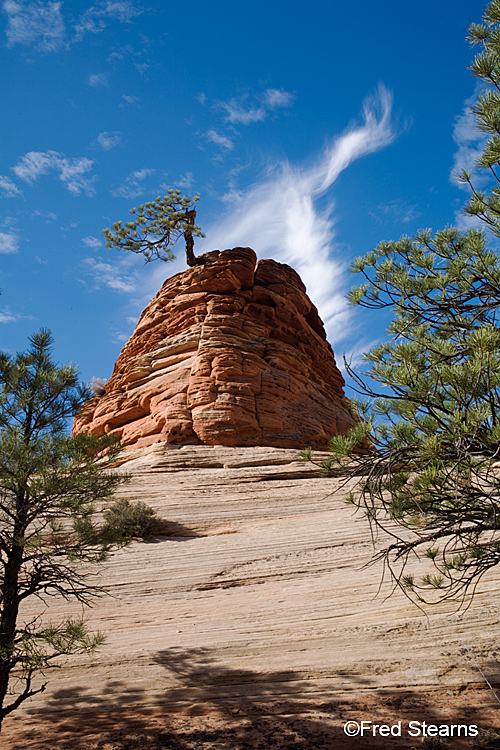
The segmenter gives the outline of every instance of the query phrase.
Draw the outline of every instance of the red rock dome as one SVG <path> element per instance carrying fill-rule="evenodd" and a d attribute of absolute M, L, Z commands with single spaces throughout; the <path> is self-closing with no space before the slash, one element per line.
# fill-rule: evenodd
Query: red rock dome
<path fill-rule="evenodd" d="M 206 265 L 194 267 L 170 278 L 143 312 L 132 336 L 121 352 L 103 394 L 88 401 L 75 419 L 73 432 L 110 433 L 119 435 L 124 447 L 136 448 L 163 441 L 173 444 L 191 444 L 325 448 L 332 434 L 347 432 L 355 422 L 352 410 L 343 390 L 344 381 L 338 369 L 321 320 L 298 274 L 289 266 L 270 260 L 256 261 L 256 254 L 249 247 L 208 253 Z"/>

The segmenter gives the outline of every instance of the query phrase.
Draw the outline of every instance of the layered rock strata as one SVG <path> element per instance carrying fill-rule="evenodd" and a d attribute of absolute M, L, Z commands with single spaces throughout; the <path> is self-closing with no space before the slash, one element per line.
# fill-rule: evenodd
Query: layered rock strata
<path fill-rule="evenodd" d="M 118 489 L 117 498 L 148 503 L 164 521 L 164 534 L 147 543 L 137 540 L 111 554 L 97 579 L 108 594 L 97 599 L 85 615 L 90 631 L 105 633 L 105 643 L 95 654 L 74 654 L 58 659 L 58 668 L 34 676 L 33 690 L 48 682 L 47 688 L 5 718 L 0 743 L 3 750 L 215 750 L 259 750 L 408 750 L 411 746 L 431 748 L 432 744 L 409 739 L 408 721 L 498 728 L 500 618 L 498 614 L 500 567 L 492 568 L 481 581 L 470 609 L 457 613 L 457 602 L 446 602 L 421 612 L 383 574 L 383 564 L 366 565 L 376 552 L 393 541 L 382 530 L 373 541 L 367 519 L 344 501 L 352 487 L 343 476 L 322 478 L 314 465 L 300 463 L 295 450 L 256 447 L 182 446 L 177 450 L 159 444 L 121 453 L 118 470 L 130 475 L 130 481 Z M 37 598 L 29 597 L 22 602 L 20 623 L 61 622 L 82 617 L 81 603 L 50 597 L 47 611 Z M 350 740 L 342 728 L 348 720 L 391 725 L 402 719 L 401 737 L 370 735 Z M 444 746 L 447 750 L 471 749 L 473 740 L 463 736 Z M 417 574 L 432 571 L 431 561 L 425 558 L 410 567 Z M 320 452 L 313 457 L 320 463 L 327 455 Z"/>
<path fill-rule="evenodd" d="M 297 273 L 290 267 L 271 260 L 256 261 L 256 255 L 249 247 L 207 253 L 207 263 L 180 273 L 167 280 L 160 291 L 143 312 L 132 336 L 121 352 L 104 393 L 88 401 L 74 422 L 74 432 L 87 431 L 93 434 L 113 433 L 119 435 L 124 447 L 143 447 L 156 443 L 244 446 L 305 447 L 324 448 L 332 434 L 345 433 L 354 425 L 353 413 L 343 391 L 344 382 L 317 311 L 307 295 L 305 287 Z"/>

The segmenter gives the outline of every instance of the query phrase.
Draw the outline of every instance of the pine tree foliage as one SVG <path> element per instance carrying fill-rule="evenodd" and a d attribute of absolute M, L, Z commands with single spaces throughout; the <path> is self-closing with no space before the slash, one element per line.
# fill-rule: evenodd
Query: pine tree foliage
<path fill-rule="evenodd" d="M 164 197 L 158 196 L 155 200 L 130 210 L 136 219 L 123 225 L 121 220 L 112 225 L 112 229 L 106 228 L 102 232 L 105 237 L 107 249 L 114 247 L 135 253 L 144 255 L 147 263 L 157 258 L 166 262 L 174 259 L 172 248 L 181 235 L 185 241 L 187 262 L 189 266 L 203 264 L 203 259 L 194 256 L 194 236 L 204 237 L 199 226 L 195 224 L 196 213 L 195 205 L 199 199 L 198 196 L 183 196 L 179 190 L 171 189 Z"/>
<path fill-rule="evenodd" d="M 391 530 L 393 541 L 381 554 L 398 583 L 420 601 L 431 601 L 465 593 L 491 567 L 500 562 L 500 259 L 487 249 L 485 237 L 477 229 L 462 233 L 452 227 L 433 236 L 428 232 L 394 242 L 384 242 L 374 251 L 355 262 L 353 269 L 365 275 L 366 283 L 350 291 L 350 302 L 372 309 L 391 307 L 395 313 L 389 329 L 392 338 L 365 354 L 370 382 L 347 365 L 358 393 L 366 399 L 355 402 L 362 420 L 349 436 L 337 436 L 330 442 L 330 468 L 342 465 L 346 457 L 351 457 L 350 471 L 357 476 L 357 489 L 349 499 L 364 507 L 371 522 L 386 529 L 395 523 Z M 411 555 L 423 552 L 437 570 L 421 579 L 406 577 L 406 565 Z M 363 439 L 371 447 L 368 453 L 355 452 Z"/>
<path fill-rule="evenodd" d="M 375 558 L 383 559 L 397 585 L 414 601 L 431 603 L 450 598 L 469 599 L 482 575 L 500 561 L 500 260 L 483 231 L 448 228 L 433 235 L 430 229 L 394 242 L 385 242 L 354 262 L 351 270 L 364 275 L 365 281 L 349 293 L 350 303 L 373 310 L 390 309 L 394 315 L 389 327 L 390 339 L 363 355 L 367 366 L 363 375 L 346 363 L 358 394 L 359 422 L 349 436 L 335 436 L 330 443 L 330 459 L 323 467 L 326 472 L 342 468 L 356 484 L 348 500 L 364 510 L 375 530 L 383 528 L 393 539 Z M 479 129 L 491 135 L 478 162 L 478 169 L 486 169 L 494 181 L 489 192 L 475 191 L 470 173 L 461 176 L 473 191 L 464 211 L 482 219 L 495 235 L 500 236 L 500 182 L 496 176 L 500 157 L 500 0 L 495 0 L 486 9 L 484 23 L 470 26 L 471 41 L 483 46 L 471 69 L 485 84 L 473 109 Z M 418 576 L 410 565 L 418 561 Z M 369 451 L 359 452 L 360 445 L 369 446 Z"/>
<path fill-rule="evenodd" d="M 104 455 L 113 456 L 120 447 L 115 439 L 81 434 L 71 439 L 66 432 L 67 420 L 74 415 L 90 393 L 79 384 L 76 370 L 72 365 L 56 366 L 51 359 L 51 335 L 43 330 L 31 337 L 28 351 L 14 357 L 0 353 L 0 722 L 28 698 L 44 689 L 45 685 L 33 687 L 35 673 L 45 670 L 59 655 L 94 651 L 102 642 L 101 634 L 90 634 L 83 618 L 71 619 L 53 625 L 39 618 L 27 623 L 20 616 L 20 607 L 29 597 L 38 597 L 43 612 L 50 597 L 59 596 L 86 604 L 103 590 L 89 581 L 89 565 L 102 562 L 113 547 L 123 543 L 99 517 L 123 477 L 105 471 L 97 459 Z"/>
<path fill-rule="evenodd" d="M 470 25 L 468 39 L 472 44 L 480 47 L 481 51 L 476 55 L 471 67 L 472 74 L 478 78 L 481 87 L 475 104 L 471 109 L 475 116 L 477 129 L 485 134 L 487 138 L 483 151 L 476 165 L 479 171 L 475 176 L 473 172 L 464 169 L 458 177 L 462 182 L 468 184 L 471 190 L 471 196 L 464 209 L 467 215 L 477 217 L 486 224 L 494 235 L 500 236 L 500 48 L 500 0 L 493 0 L 485 10 L 483 23 Z M 486 189 L 478 189 L 475 185 L 475 179 L 478 175 L 489 184 Z"/>

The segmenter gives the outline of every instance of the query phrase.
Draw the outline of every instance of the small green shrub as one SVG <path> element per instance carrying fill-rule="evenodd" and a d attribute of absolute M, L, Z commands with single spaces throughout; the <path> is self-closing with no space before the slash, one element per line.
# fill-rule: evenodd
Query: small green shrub
<path fill-rule="evenodd" d="M 140 501 L 132 502 L 126 499 L 120 499 L 115 502 L 111 508 L 104 512 L 105 530 L 116 538 L 121 538 L 126 539 L 136 537 L 147 540 L 160 531 L 162 525 L 160 519 L 156 516 L 155 512 L 151 507 Z"/>

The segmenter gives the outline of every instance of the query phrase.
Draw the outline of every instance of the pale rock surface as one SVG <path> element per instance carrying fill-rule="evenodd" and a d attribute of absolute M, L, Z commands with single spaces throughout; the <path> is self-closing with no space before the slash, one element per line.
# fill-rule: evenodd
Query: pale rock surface
<path fill-rule="evenodd" d="M 296 451 L 274 448 L 185 446 L 178 449 L 161 444 L 123 454 L 119 471 L 131 472 L 131 482 L 120 490 L 120 496 L 149 503 L 167 523 L 167 535 L 145 543 L 137 541 L 112 556 L 99 577 L 109 595 L 97 601 L 88 618 L 92 628 L 104 631 L 108 641 L 96 655 L 62 659 L 61 668 L 48 675 L 49 688 L 6 721 L 2 738 L 6 748 L 157 748 L 153 742 L 117 745 L 108 742 L 112 726 L 119 736 L 150 726 L 191 734 L 200 726 L 217 734 L 223 724 L 235 736 L 225 744 L 179 742 L 160 746 L 168 748 L 239 748 L 236 733 L 256 724 L 252 717 L 272 714 L 271 726 L 281 726 L 279 737 L 296 721 L 298 733 L 305 720 L 332 734 L 331 739 L 285 747 L 411 747 L 408 738 L 380 745 L 371 738 L 358 744 L 345 738 L 341 726 L 346 717 L 354 719 L 391 719 L 406 705 L 408 719 L 425 720 L 440 711 L 445 720 L 490 721 L 500 705 L 485 684 L 480 668 L 492 683 L 498 683 L 500 622 L 498 606 L 499 570 L 493 571 L 482 583 L 471 607 L 460 615 L 452 605 L 440 605 L 425 616 L 399 592 L 387 598 L 391 586 L 380 587 L 381 566 L 366 566 L 373 552 L 367 521 L 344 502 L 347 489 L 339 478 L 322 479 L 313 465 L 300 463 Z M 80 608 L 52 600 L 49 617 L 56 621 Z M 241 745 L 250 748 L 282 747 L 270 734 Z M 27 618 L 40 613 L 40 603 L 30 602 L 24 614 Z M 418 695 L 433 696 L 421 705 Z M 81 745 L 93 738 L 102 744 Z"/>
<path fill-rule="evenodd" d="M 118 435 L 125 448 L 146 446 L 159 442 L 237 446 L 254 445 L 305 448 L 325 448 L 332 434 L 345 433 L 354 425 L 353 413 L 343 390 L 344 382 L 316 309 L 307 296 L 304 284 L 292 268 L 269 259 L 256 262 L 256 255 L 249 247 L 206 253 L 207 263 L 182 272 L 167 280 L 158 294 L 143 312 L 132 336 L 121 352 L 104 394 L 89 401 L 75 421 L 74 431 L 88 431 L 94 434 L 112 433 Z"/>

